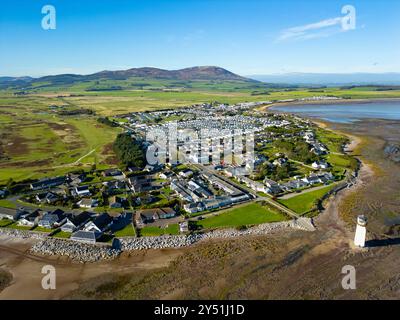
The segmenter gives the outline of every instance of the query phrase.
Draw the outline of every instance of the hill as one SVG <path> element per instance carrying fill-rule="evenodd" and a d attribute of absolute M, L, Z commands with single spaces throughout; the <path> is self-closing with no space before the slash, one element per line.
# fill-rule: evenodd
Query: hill
<path fill-rule="evenodd" d="M 107 70 L 87 75 L 71 74 L 50 75 L 38 78 L 22 77 L 17 78 L 9 77 L 0 77 L 0 88 L 6 89 L 23 90 L 63 89 L 80 84 L 79 88 L 88 91 L 117 90 L 148 87 L 165 87 L 169 88 L 184 87 L 191 87 L 190 82 L 208 82 L 226 82 L 249 85 L 262 84 L 258 81 L 240 76 L 220 67 L 212 66 L 197 66 L 194 67 L 176 70 L 166 70 L 152 67 L 134 68 L 123 70 L 111 71 Z"/>

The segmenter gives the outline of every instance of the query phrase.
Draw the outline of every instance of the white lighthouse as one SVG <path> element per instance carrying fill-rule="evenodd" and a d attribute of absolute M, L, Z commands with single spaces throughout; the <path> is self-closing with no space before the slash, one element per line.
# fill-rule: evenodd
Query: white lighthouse
<path fill-rule="evenodd" d="M 366 229 L 367 222 L 367 218 L 363 215 L 361 215 L 357 217 L 357 224 L 354 242 L 354 245 L 360 247 L 365 247 Z"/>

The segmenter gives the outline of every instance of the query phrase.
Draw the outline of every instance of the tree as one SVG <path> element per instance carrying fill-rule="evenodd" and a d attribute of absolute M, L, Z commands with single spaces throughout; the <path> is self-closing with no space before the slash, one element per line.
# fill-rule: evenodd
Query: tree
<path fill-rule="evenodd" d="M 116 155 L 120 162 L 126 166 L 132 166 L 142 168 L 145 166 L 145 153 L 140 142 L 134 139 L 128 134 L 123 133 L 118 135 L 113 145 L 113 149 Z"/>

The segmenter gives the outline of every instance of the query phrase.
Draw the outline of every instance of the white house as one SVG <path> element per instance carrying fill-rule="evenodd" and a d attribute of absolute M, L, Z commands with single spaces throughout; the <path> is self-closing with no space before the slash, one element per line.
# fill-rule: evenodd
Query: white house
<path fill-rule="evenodd" d="M 91 194 L 90 190 L 89 192 L 89 187 L 87 186 L 78 186 L 74 188 L 74 190 L 77 196 L 83 197 L 88 196 L 92 195 Z"/>
<path fill-rule="evenodd" d="M 97 207 L 98 205 L 98 200 L 94 199 L 90 199 L 86 198 L 81 200 L 77 203 L 81 208 L 90 208 Z"/>

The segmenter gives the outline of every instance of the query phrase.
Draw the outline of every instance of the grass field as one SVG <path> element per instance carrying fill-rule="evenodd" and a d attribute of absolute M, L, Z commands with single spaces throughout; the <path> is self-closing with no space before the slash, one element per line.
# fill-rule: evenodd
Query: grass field
<path fill-rule="evenodd" d="M 324 188 L 314 191 L 298 195 L 289 199 L 281 200 L 277 200 L 283 205 L 299 214 L 303 214 L 313 209 L 315 205 L 316 201 L 320 199 L 334 187 L 334 185 L 331 185 Z"/>
<path fill-rule="evenodd" d="M 65 232 L 64 232 L 60 230 L 61 231 L 59 231 L 53 235 L 53 237 L 58 238 L 65 239 L 69 239 L 71 235 L 71 233 Z"/>
<path fill-rule="evenodd" d="M 47 103 L 45 98 L 39 97 L 12 97 L 14 98 L 0 96 L 0 157 L 2 152 L 4 157 L 0 159 L 0 185 L 12 177 L 15 181 L 31 178 L 37 178 L 50 175 L 61 175 L 74 169 L 85 167 L 95 164 L 107 166 L 110 162 L 114 161 L 111 146 L 116 136 L 122 129 L 108 127 L 98 123 L 96 117 L 84 115 L 74 116 L 63 116 L 49 112 L 48 105 L 56 103 L 53 98 L 49 97 Z"/>
<path fill-rule="evenodd" d="M 6 219 L 0 219 L 0 227 L 6 227 L 12 224 L 13 222 L 12 220 Z"/>
<path fill-rule="evenodd" d="M 284 215 L 274 210 L 274 211 L 257 203 L 252 203 L 220 214 L 200 221 L 196 221 L 197 226 L 206 229 L 222 228 L 231 227 L 238 227 L 242 226 L 255 225 L 265 223 L 275 222 L 282 221 L 287 219 Z"/>
<path fill-rule="evenodd" d="M 132 237 L 136 236 L 136 232 L 132 225 L 133 224 L 129 224 L 122 229 L 115 232 L 114 235 L 116 237 Z"/>
<path fill-rule="evenodd" d="M 171 224 L 166 228 L 162 228 L 154 226 L 147 226 L 141 229 L 140 228 L 140 232 L 141 236 L 151 236 L 170 235 L 175 235 L 179 234 L 179 228 L 178 224 Z"/>
<path fill-rule="evenodd" d="M 5 199 L 1 199 L 3 200 L 0 200 L 0 207 L 8 208 L 13 209 L 17 208 L 15 203 Z"/>

